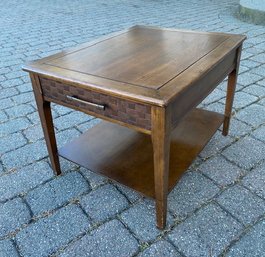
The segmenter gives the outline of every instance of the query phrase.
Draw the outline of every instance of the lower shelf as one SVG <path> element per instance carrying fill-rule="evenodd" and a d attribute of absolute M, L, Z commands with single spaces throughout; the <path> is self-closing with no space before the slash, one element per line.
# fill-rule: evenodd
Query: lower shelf
<path fill-rule="evenodd" d="M 143 134 L 112 123 L 103 121 L 83 134 L 78 138 L 64 146 L 59 151 L 59 155 L 67 159 L 87 168 L 92 171 L 96 172 L 133 189 L 149 197 L 155 198 L 154 181 L 153 150 L 150 135 Z M 210 139 L 223 122 L 224 116 L 220 114 L 200 109 L 195 109 L 186 116 L 171 135 L 169 174 L 169 193 L 180 177 L 188 168 L 192 162 Z"/>

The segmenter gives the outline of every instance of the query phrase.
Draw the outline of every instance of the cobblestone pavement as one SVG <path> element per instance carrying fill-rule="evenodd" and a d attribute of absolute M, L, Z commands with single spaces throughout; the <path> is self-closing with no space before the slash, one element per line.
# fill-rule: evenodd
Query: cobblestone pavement
<path fill-rule="evenodd" d="M 234 0 L 177 0 L 148 0 L 142 1 L 108 0 L 45 0 L 10 0 L 0 2 L 0 183 L 0 257 L 83 256 L 107 257 L 152 256 L 182 256 L 190 257 L 209 256 L 260 257 L 265 256 L 265 116 L 265 27 L 244 23 L 233 17 L 238 3 Z M 211 31 L 217 31 L 246 34 L 248 38 L 244 46 L 234 108 L 234 115 L 229 136 L 223 137 L 218 131 L 187 173 L 182 178 L 169 197 L 168 227 L 165 231 L 156 230 L 153 202 L 140 196 L 136 193 L 108 181 L 82 168 L 61 159 L 64 175 L 56 178 L 51 170 L 28 75 L 21 71 L 21 66 L 25 61 L 40 58 L 57 52 L 63 49 L 130 26 L 136 24 L 149 24 L 158 26 Z M 59 146 L 97 123 L 96 119 L 53 104 L 53 111 Z M 202 103 L 206 109 L 223 111 L 226 88 L 224 82 Z"/>

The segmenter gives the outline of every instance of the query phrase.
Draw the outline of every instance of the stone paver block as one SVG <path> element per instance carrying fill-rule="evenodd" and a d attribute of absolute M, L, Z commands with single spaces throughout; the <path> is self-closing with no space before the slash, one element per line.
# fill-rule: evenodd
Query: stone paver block
<path fill-rule="evenodd" d="M 250 257 L 248 256 L 255 257 L 263 257 L 265 252 L 265 239 L 264 241 L 265 235 L 265 221 L 263 220 L 250 229 L 247 234 L 243 236 L 243 238 L 235 244 L 232 247 L 226 256 L 229 257 Z"/>
<path fill-rule="evenodd" d="M 232 118 L 231 122 L 230 123 L 229 131 L 229 135 L 237 138 L 244 135 L 248 134 L 251 130 L 252 128 L 251 126 L 244 123 L 239 120 Z"/>
<path fill-rule="evenodd" d="M 66 129 L 80 124 L 91 119 L 92 119 L 92 117 L 86 114 L 79 112 L 72 112 L 72 113 L 64 115 L 59 117 L 54 120 L 54 123 L 57 129 L 60 130 Z"/>
<path fill-rule="evenodd" d="M 22 200 L 21 198 L 16 198 L 14 199 L 9 201 L 3 204 L 0 204 L 0 237 L 1 237 L 5 236 L 21 227 L 23 225 L 27 223 L 28 223 L 31 218 L 30 212 L 26 205 Z"/>
<path fill-rule="evenodd" d="M 14 119 L 7 121 L 9 122 L 1 123 L 0 126 L 0 137 L 16 132 L 20 130 L 22 130 L 26 128 L 30 125 L 30 123 L 26 118 L 22 118 L 22 117 L 20 118 Z"/>
<path fill-rule="evenodd" d="M 237 185 L 230 188 L 225 191 L 218 197 L 217 202 L 221 205 L 240 221 L 246 225 L 255 221 L 262 215 L 265 213 L 265 201 L 264 201 L 252 193 L 248 190 L 241 186 Z"/>
<path fill-rule="evenodd" d="M 122 213 L 121 216 L 122 221 L 124 222 L 140 241 L 145 242 L 151 241 L 153 240 L 160 235 L 162 231 L 157 228 L 156 225 L 156 213 L 154 205 L 154 202 L 150 203 L 152 202 L 143 201 L 134 205 L 134 206 L 127 210 Z M 173 219 L 169 212 L 167 215 L 167 227 L 171 226 L 173 223 Z"/>
<path fill-rule="evenodd" d="M 169 233 L 168 237 L 181 252 L 186 256 L 192 257 L 205 256 L 218 256 L 240 232 L 242 228 L 242 225 L 225 212 L 219 207 L 213 204 L 210 204 L 197 212 L 196 214 L 186 220 L 182 223 L 176 226 L 173 231 Z"/>
<path fill-rule="evenodd" d="M 53 176 L 53 172 L 49 166 L 46 162 L 38 162 L 38 163 L 27 166 L 21 169 L 14 172 L 5 174 L 0 177 L 0 201 L 6 200 L 11 198 L 19 194 L 24 193 L 42 183 L 48 180 Z"/>
<path fill-rule="evenodd" d="M 102 121 L 99 119 L 93 119 L 91 120 L 90 120 L 77 126 L 78 129 L 83 133 L 89 129 L 93 127 L 100 122 Z"/>
<path fill-rule="evenodd" d="M 73 128 L 69 128 L 71 129 L 67 129 L 63 131 L 61 131 L 56 134 L 57 146 L 60 147 L 73 140 L 79 136 L 80 136 L 80 132 L 77 129 Z"/>
<path fill-rule="evenodd" d="M 1 137 L 0 140 L 0 145 L 1 147 L 0 154 L 2 154 L 8 151 L 13 150 L 22 146 L 26 144 L 27 142 L 27 141 L 21 133 L 13 133 L 15 134 L 10 134 L 4 137 Z"/>
<path fill-rule="evenodd" d="M 86 235 L 82 238 L 67 248 L 59 257 L 121 257 L 127 257 L 134 256 L 138 249 L 138 244 L 135 238 L 125 228 L 122 223 L 116 220 L 113 220 L 104 224 L 95 230 L 90 234 Z"/>
<path fill-rule="evenodd" d="M 34 125 L 29 127 L 25 130 L 23 132 L 26 137 L 30 142 L 34 142 L 40 139 L 44 138 L 43 132 L 41 124 L 36 124 L 38 125 Z"/>
<path fill-rule="evenodd" d="M 229 145 L 235 140 L 228 136 L 226 137 L 224 137 L 218 130 L 214 136 L 213 136 L 209 142 L 202 151 L 199 155 L 200 156 L 203 158 L 207 158 L 214 155 L 220 151 L 225 147 L 228 145 Z"/>
<path fill-rule="evenodd" d="M 20 94 L 13 97 L 12 98 L 13 101 L 18 104 L 22 104 L 30 102 L 31 103 L 35 103 L 34 97 L 32 92 L 28 92 L 26 93 Z"/>
<path fill-rule="evenodd" d="M 119 193 L 117 189 L 111 185 L 105 185 L 94 190 L 87 195 L 83 197 L 80 201 L 81 205 L 88 214 L 92 219 L 93 221 L 98 222 L 102 222 L 114 216 L 123 210 L 128 207 L 128 202 L 126 198 L 120 193 Z"/>
<path fill-rule="evenodd" d="M 9 98 L 5 98 L 7 99 L 1 99 L 0 104 L 0 108 L 1 110 L 14 106 L 14 102 Z"/>
<path fill-rule="evenodd" d="M 264 188 L 265 182 L 265 162 L 250 172 L 244 177 L 243 182 L 244 185 L 261 197 L 265 198 L 265 186 Z"/>
<path fill-rule="evenodd" d="M 81 234 L 88 230 L 90 226 L 88 219 L 79 207 L 72 205 L 61 209 L 52 215 L 48 217 L 41 219 L 34 223 L 30 225 L 16 235 L 16 241 L 20 251 L 23 256 L 32 257 L 44 257 L 48 256 L 59 249 L 67 244 L 76 237 Z"/>
<path fill-rule="evenodd" d="M 32 211 L 34 215 L 38 215 L 45 212 L 52 210 L 64 204 L 72 199 L 76 198 L 80 195 L 89 191 L 89 187 L 87 183 L 84 178 L 78 172 L 73 172 L 57 178 L 29 192 L 27 196 L 26 195 L 26 200 L 30 206 Z"/>
<path fill-rule="evenodd" d="M 0 111 L 0 123 L 4 122 L 8 120 L 8 116 L 4 113 L 6 112 Z"/>
<path fill-rule="evenodd" d="M 8 114 L 10 118 L 16 118 L 24 116 L 35 111 L 35 110 L 31 105 L 27 104 L 20 104 L 22 105 L 17 105 L 8 109 L 5 110 L 7 114 Z"/>
<path fill-rule="evenodd" d="M 223 153 L 224 156 L 231 161 L 235 163 L 242 168 L 247 169 L 249 169 L 255 166 L 256 164 L 264 159 L 265 145 L 265 144 L 261 142 L 250 137 L 246 137 L 242 139 L 241 139 L 226 149 Z"/>
<path fill-rule="evenodd" d="M 213 197 L 219 192 L 219 188 L 213 184 L 213 182 L 206 178 L 202 175 L 196 172 L 189 172 L 184 175 L 170 194 L 168 200 L 168 207 L 171 211 L 178 219 L 182 219 L 198 208 L 204 203 Z"/>
<path fill-rule="evenodd" d="M 0 241 L 0 257 L 19 257 L 18 253 L 13 243 L 11 242 L 13 241 L 7 240 L 2 240 L 4 241 Z"/>
<path fill-rule="evenodd" d="M 17 90 L 14 88 L 7 88 L 5 89 L 1 89 L 0 92 L 0 99 L 7 98 L 18 94 L 18 90 Z"/>
<path fill-rule="evenodd" d="M 257 139 L 261 140 L 261 141 L 265 142 L 265 123 L 264 125 L 255 130 L 252 134 L 252 136 L 256 138 Z"/>
<path fill-rule="evenodd" d="M 265 96 L 265 88 L 261 86 L 257 85 L 253 85 L 249 86 L 243 89 L 244 92 L 254 95 L 260 98 Z"/>
<path fill-rule="evenodd" d="M 39 141 L 26 145 L 11 152 L 9 152 L 3 155 L 2 158 L 3 163 L 8 169 L 20 167 L 31 163 L 35 161 L 37 161 L 47 156 L 47 149 L 45 144 L 44 141 Z"/>
<path fill-rule="evenodd" d="M 244 86 L 248 86 L 249 85 L 254 84 L 258 81 L 262 79 L 262 76 L 256 74 L 250 73 L 246 72 L 248 73 L 241 74 L 238 78 L 237 82 L 242 85 Z"/>
<path fill-rule="evenodd" d="M 255 127 L 264 123 L 264 115 L 265 107 L 255 104 L 252 105 L 240 111 L 236 114 L 236 118 L 249 124 L 250 125 Z"/>
<path fill-rule="evenodd" d="M 98 187 L 99 186 L 106 184 L 108 181 L 108 179 L 89 170 L 85 168 L 81 167 L 80 170 L 80 171 L 85 178 L 89 181 L 90 186 L 94 189 Z"/>
<path fill-rule="evenodd" d="M 251 104 L 252 103 L 258 100 L 258 97 L 242 92 L 237 92 L 235 95 L 235 97 L 233 106 L 235 109 L 239 109 Z"/>
<path fill-rule="evenodd" d="M 140 257 L 160 257 L 158 256 L 165 257 L 181 257 L 181 256 L 172 245 L 168 242 L 164 240 L 162 240 L 153 244 L 137 256 Z"/>
<path fill-rule="evenodd" d="M 139 193 L 125 186 L 118 184 L 117 185 L 118 189 L 126 196 L 128 200 L 132 203 L 138 200 L 143 197 Z"/>
<path fill-rule="evenodd" d="M 205 161 L 199 166 L 199 170 L 208 177 L 215 181 L 217 183 L 221 186 L 226 186 L 233 183 L 241 176 L 245 173 L 244 170 L 229 162 L 221 156 L 219 155 Z"/>

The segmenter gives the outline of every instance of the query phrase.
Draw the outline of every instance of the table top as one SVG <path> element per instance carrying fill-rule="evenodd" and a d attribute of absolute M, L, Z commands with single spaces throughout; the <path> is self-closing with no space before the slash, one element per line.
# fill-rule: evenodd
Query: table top
<path fill-rule="evenodd" d="M 102 92 L 107 92 L 113 95 L 139 100 L 149 103 L 162 106 L 167 104 L 174 96 L 180 93 L 201 77 L 210 71 L 212 67 L 223 60 L 229 53 L 237 48 L 245 38 L 245 36 L 231 34 L 187 31 L 141 26 L 138 25 L 123 31 L 118 32 L 99 39 L 42 59 L 29 63 L 23 67 L 24 70 L 40 74 L 61 81 L 73 83 L 77 85 Z"/>

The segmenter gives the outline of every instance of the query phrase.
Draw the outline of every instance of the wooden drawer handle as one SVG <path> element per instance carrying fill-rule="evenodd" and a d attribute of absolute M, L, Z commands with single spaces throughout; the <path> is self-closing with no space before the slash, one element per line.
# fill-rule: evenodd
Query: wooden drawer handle
<path fill-rule="evenodd" d="M 67 99 L 81 103 L 85 104 L 89 106 L 94 107 L 101 110 L 104 110 L 106 106 L 105 105 L 97 104 L 83 100 L 78 98 L 74 96 L 71 96 L 67 95 L 67 97 L 66 95 Z"/>

